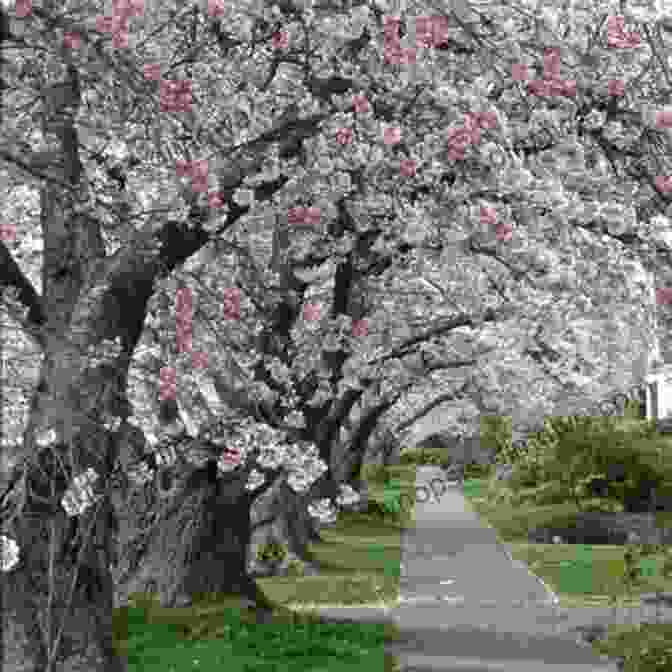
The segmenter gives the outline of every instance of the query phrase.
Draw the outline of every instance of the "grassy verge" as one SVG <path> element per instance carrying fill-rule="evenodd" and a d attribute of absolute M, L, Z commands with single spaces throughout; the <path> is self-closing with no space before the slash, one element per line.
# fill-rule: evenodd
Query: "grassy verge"
<path fill-rule="evenodd" d="M 623 546 L 598 546 L 558 544 L 536 544 L 527 542 L 527 530 L 537 526 L 564 525 L 578 512 L 574 504 L 568 503 L 540 506 L 527 503 L 507 504 L 500 499 L 496 504 L 489 496 L 488 482 L 485 478 L 465 481 L 465 494 L 474 510 L 497 531 L 500 539 L 508 545 L 513 557 L 526 563 L 535 574 L 543 579 L 559 597 L 561 607 L 604 607 L 610 605 L 610 596 L 617 596 L 621 606 L 639 606 L 641 593 L 672 590 L 672 582 L 656 573 L 662 563 L 662 556 L 654 556 L 643 561 L 651 574 L 641 578 L 641 583 L 629 593 L 624 585 L 623 576 L 625 567 Z M 594 642 L 593 647 L 598 654 L 622 659 L 624 672 L 661 672 L 672 669 L 672 624 L 647 623 L 640 625 L 610 625 L 605 639 Z M 659 515 L 659 524 L 670 523 L 670 514 Z"/>
<path fill-rule="evenodd" d="M 527 502 L 511 504 L 501 500 L 495 501 L 488 497 L 488 481 L 482 478 L 465 482 L 465 494 L 474 510 L 496 530 L 501 540 L 507 544 L 514 558 L 526 563 L 534 573 L 544 580 L 558 596 L 561 606 L 571 607 L 582 606 L 608 606 L 611 597 L 616 596 L 624 606 L 638 605 L 640 594 L 661 591 L 672 591 L 672 581 L 661 577 L 658 570 L 662 564 L 663 556 L 654 556 L 643 561 L 643 566 L 651 575 L 642 577 L 641 583 L 629 594 L 623 582 L 625 563 L 623 558 L 624 550 L 622 546 L 566 544 L 544 544 L 530 543 L 527 538 L 528 531 L 536 527 L 547 526 L 565 526 L 576 516 L 578 509 L 570 502 L 541 506 Z"/>
<path fill-rule="evenodd" d="M 388 468 L 387 473 L 374 470 L 367 479 L 371 504 L 369 512 L 341 514 L 335 526 L 320 531 L 324 541 L 310 545 L 310 553 L 321 569 L 318 576 L 265 578 L 257 582 L 276 607 L 270 619 L 260 622 L 254 611 L 244 608 L 235 600 L 221 598 L 183 608 L 162 609 L 152 596 L 135 595 L 128 607 L 115 609 L 116 647 L 128 661 L 128 672 L 180 672 L 197 669 L 210 671 L 224 667 L 231 672 L 268 672 L 287 669 L 343 672 L 373 666 L 385 670 L 395 670 L 396 658 L 384 652 L 384 644 L 397 636 L 397 629 L 391 624 L 330 623 L 313 612 L 298 609 L 322 605 L 353 605 L 396 601 L 398 595 L 401 552 L 401 531 L 412 523 L 415 492 L 415 466 L 411 464 Z M 411 503 L 409 508 L 399 507 L 395 516 L 395 502 Z"/>
<path fill-rule="evenodd" d="M 279 608 L 270 622 L 258 622 L 253 612 L 219 601 L 209 606 L 203 605 L 180 609 L 163 609 L 145 599 L 122 609 L 114 617 L 119 621 L 123 620 L 127 630 L 125 639 L 117 642 L 118 651 L 128 660 L 128 672 L 184 672 L 197 669 L 207 671 L 225 669 L 229 672 L 273 672 L 287 669 L 298 670 L 323 670 L 331 672 L 352 672 L 365 666 L 374 666 L 378 669 L 391 670 L 394 666 L 393 657 L 384 653 L 384 644 L 395 631 L 384 624 L 358 624 L 327 623 L 309 614 L 298 614 Z"/>
<path fill-rule="evenodd" d="M 336 605 L 381 604 L 396 600 L 398 595 L 401 553 L 401 532 L 405 527 L 413 524 L 413 509 L 402 511 L 399 518 L 384 514 L 385 501 L 398 498 L 405 502 L 415 503 L 415 465 L 389 467 L 390 481 L 386 484 L 382 474 L 373 474 L 367 478 L 370 499 L 374 502 L 371 513 L 342 513 L 334 526 L 320 531 L 323 541 L 309 545 L 309 549 L 312 557 L 320 567 L 320 575 L 303 577 L 268 577 L 257 582 L 272 601 L 285 606 L 310 605 Z"/>

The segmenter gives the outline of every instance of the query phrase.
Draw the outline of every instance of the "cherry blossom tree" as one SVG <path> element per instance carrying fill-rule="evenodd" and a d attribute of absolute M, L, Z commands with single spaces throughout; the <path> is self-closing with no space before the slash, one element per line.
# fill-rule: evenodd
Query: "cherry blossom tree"
<path fill-rule="evenodd" d="M 59 16 L 47 2 L 19 8 L 10 22 L 10 40 L 22 47 L 11 61 L 11 115 L 0 156 L 26 183 L 39 184 L 43 253 L 40 293 L 8 254 L 0 272 L 3 286 L 15 288 L 16 319 L 44 353 L 25 438 L 15 457 L 25 477 L 13 489 L 26 495 L 11 530 L 26 556 L 15 585 L 36 599 L 24 610 L 28 631 L 37 623 L 44 594 L 29 582 L 29 568 L 42 577 L 54 568 L 43 559 L 64 556 L 50 583 L 65 595 L 72 567 L 80 574 L 74 604 L 94 620 L 95 645 L 105 667 L 121 669 L 110 646 L 113 473 L 136 416 L 127 399 L 130 368 L 144 336 L 166 401 L 193 381 L 191 394 L 205 396 L 208 386 L 240 415 L 219 424 L 184 407 L 186 433 L 159 446 L 206 453 L 205 465 L 182 469 L 183 484 L 166 507 L 209 511 L 198 534 L 220 568 L 220 586 L 262 600 L 244 565 L 254 495 L 245 495 L 260 444 L 312 445 L 327 468 L 308 497 L 337 496 L 338 481 L 355 471 L 370 430 L 427 372 L 461 366 L 444 341 L 463 327 L 487 335 L 486 324 L 510 324 L 534 308 L 530 323 L 544 324 L 550 287 L 569 286 L 563 307 L 577 291 L 568 277 L 535 283 L 535 264 L 563 272 L 591 253 L 584 230 L 632 244 L 625 232 L 645 218 L 621 217 L 618 205 L 595 217 L 588 206 L 605 200 L 600 191 L 612 178 L 609 152 L 592 183 L 585 162 L 548 173 L 538 145 L 550 133 L 552 159 L 562 161 L 557 141 L 586 126 L 575 105 L 552 107 L 541 99 L 581 96 L 582 114 L 597 106 L 589 81 L 559 80 L 562 67 L 596 71 L 577 60 L 578 47 L 564 65 L 551 48 L 558 16 L 528 17 L 521 8 L 493 7 L 475 28 L 466 6 L 450 13 L 431 39 L 436 41 L 423 72 L 412 48 L 398 43 L 394 26 L 377 6 L 360 6 L 354 14 L 330 7 L 228 8 L 116 2 L 112 16 L 93 17 L 80 7 Z M 204 343 L 182 312 L 176 334 L 152 303 L 163 283 L 174 296 L 176 279 L 190 261 L 219 260 L 222 252 L 233 252 L 236 277 L 225 293 L 225 317 L 235 322 L 225 354 L 254 347 L 252 357 L 213 362 L 199 382 L 203 354 L 219 360 L 210 349 L 189 353 L 189 344 Z M 455 258 L 456 251 L 491 264 L 456 268 L 452 284 L 431 307 L 409 304 L 395 315 L 391 287 L 404 271 L 425 277 Z M 651 143 L 637 177 L 649 185 L 637 198 L 640 209 L 664 210 L 668 180 L 653 148 L 665 139 L 665 114 L 647 127 Z M 58 505 L 64 488 L 76 478 L 96 475 L 107 487 L 98 504 L 73 520 Z M 544 69 L 521 96 L 519 61 L 510 82 L 505 54 L 521 51 L 517 34 L 527 30 L 537 38 L 536 60 Z M 639 43 L 619 20 L 608 26 L 609 49 L 629 49 Z M 36 91 L 41 99 L 41 128 L 31 128 L 18 111 Z M 230 425 L 243 424 L 238 452 L 249 458 L 240 470 L 223 450 L 234 433 Z M 45 665 L 55 650 L 53 632 L 29 640 Z M 155 351 L 166 331 L 181 350 L 171 363 Z M 359 403 L 361 416 L 347 446 L 339 445 L 341 429 Z M 234 516 L 243 522 L 224 540 L 210 526 Z M 486 393 L 499 390 L 496 365 L 483 365 Z M 618 277 L 624 255 L 614 243 L 608 263 Z M 48 46 L 43 65 L 35 66 L 29 50 L 39 43 Z M 451 292 L 469 279 L 486 284 L 468 289 L 454 302 Z M 74 532 L 82 534 L 74 563 L 66 553 Z M 371 299 L 376 281 L 387 286 L 379 307 Z M 188 586 L 202 568 L 194 564 L 180 580 Z M 667 75 L 665 60 L 656 59 L 649 70 Z M 577 178 L 589 187 L 577 202 Z M 46 515 L 33 492 L 51 503 Z M 465 311 L 459 302 L 468 296 L 477 300 Z M 645 40 L 654 56 L 659 45 L 645 34 Z M 63 624 L 62 612 L 43 622 Z M 474 55 L 475 44 L 487 58 L 483 64 Z M 460 58 L 465 78 L 455 82 Z M 560 242 L 551 236 L 564 221 Z M 622 278 L 615 288 L 630 297 Z M 59 457 L 67 468 L 59 481 Z M 557 252 L 572 250 L 568 263 Z M 155 343 L 147 319 L 159 333 Z M 201 282 L 218 282 L 211 272 Z"/>

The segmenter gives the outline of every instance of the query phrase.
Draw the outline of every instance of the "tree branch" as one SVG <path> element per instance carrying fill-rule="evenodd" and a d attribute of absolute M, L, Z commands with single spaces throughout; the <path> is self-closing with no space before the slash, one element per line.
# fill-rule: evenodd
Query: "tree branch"
<path fill-rule="evenodd" d="M 18 301 L 28 309 L 28 314 L 24 324 L 29 334 L 44 348 L 44 339 L 41 333 L 41 328 L 46 322 L 46 315 L 42 299 L 30 281 L 21 270 L 16 261 L 4 243 L 0 242 L 0 289 L 7 287 L 13 287 L 18 289 Z"/>

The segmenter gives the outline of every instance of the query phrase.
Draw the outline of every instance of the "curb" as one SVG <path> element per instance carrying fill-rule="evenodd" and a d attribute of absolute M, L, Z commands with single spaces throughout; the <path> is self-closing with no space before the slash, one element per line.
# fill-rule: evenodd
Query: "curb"
<path fill-rule="evenodd" d="M 509 550 L 500 541 L 499 543 L 502 550 L 513 565 L 523 568 L 527 571 L 529 575 L 536 579 L 542 586 L 550 598 L 543 604 L 554 605 L 559 604 L 560 600 L 556 593 L 554 592 L 542 578 L 532 572 L 529 567 L 525 562 L 514 559 Z"/>

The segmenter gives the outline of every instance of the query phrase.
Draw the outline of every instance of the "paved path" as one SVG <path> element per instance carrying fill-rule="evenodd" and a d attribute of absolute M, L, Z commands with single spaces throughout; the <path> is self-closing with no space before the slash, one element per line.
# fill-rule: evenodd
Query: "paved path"
<path fill-rule="evenodd" d="M 554 595 L 526 566 L 514 562 L 492 528 L 487 527 L 470 508 L 459 485 L 455 484 L 439 499 L 416 504 L 416 529 L 406 530 L 402 548 L 401 604 L 392 610 L 321 610 L 325 616 L 364 621 L 395 620 L 402 634 L 402 641 L 388 646 L 390 653 L 398 655 L 402 670 L 436 670 L 456 672 L 522 672 L 544 670 L 551 672 L 617 672 L 617 663 L 599 657 L 588 647 L 579 645 L 571 628 L 570 610 L 560 610 L 554 604 Z M 417 485 L 420 486 L 443 474 L 438 467 L 422 466 L 417 470 Z"/>

